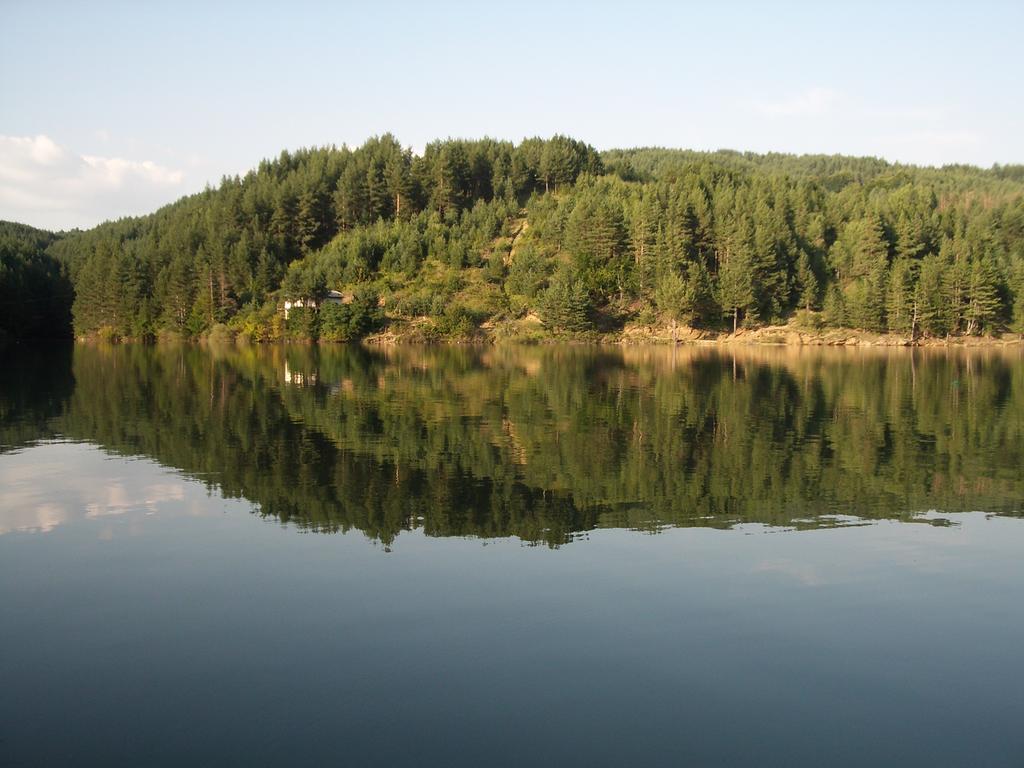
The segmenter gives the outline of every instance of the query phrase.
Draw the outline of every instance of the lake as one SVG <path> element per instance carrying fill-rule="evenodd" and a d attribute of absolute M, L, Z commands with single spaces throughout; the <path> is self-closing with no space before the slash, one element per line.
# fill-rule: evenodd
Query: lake
<path fill-rule="evenodd" d="M 4 352 L 0 388 L 0 766 L 535 765 L 1024 766 L 1024 355 L 1012 350 L 572 347 L 227 348 L 82 345 Z"/>

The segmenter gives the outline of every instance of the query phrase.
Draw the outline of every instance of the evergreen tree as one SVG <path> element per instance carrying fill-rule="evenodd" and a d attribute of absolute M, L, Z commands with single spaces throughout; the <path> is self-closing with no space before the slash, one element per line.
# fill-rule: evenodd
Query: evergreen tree
<path fill-rule="evenodd" d="M 568 252 L 572 255 L 577 273 L 589 290 L 606 299 L 616 294 L 623 296 L 627 283 L 628 265 L 626 260 L 627 242 L 625 223 L 622 208 L 616 201 L 597 196 L 588 195 L 575 206 L 566 224 L 565 245 Z"/>
<path fill-rule="evenodd" d="M 636 204 L 631 214 L 630 231 L 630 249 L 633 255 L 634 265 L 638 280 L 638 288 L 641 295 L 646 295 L 650 290 L 659 266 L 657 250 L 659 229 L 658 224 L 661 217 L 661 209 L 656 195 L 651 189 Z"/>
<path fill-rule="evenodd" d="M 73 289 L 64 265 L 48 253 L 47 249 L 57 241 L 57 236 L 25 225 L 0 222 L 0 346 L 8 337 L 23 338 L 60 338 L 69 336 L 72 327 L 71 302 Z"/>
<path fill-rule="evenodd" d="M 947 277 L 947 265 L 945 259 L 938 255 L 929 255 L 922 260 L 919 278 L 917 283 L 915 301 L 919 311 L 920 324 L 923 330 L 934 336 L 946 335 L 950 330 L 950 308 L 946 297 Z"/>
<path fill-rule="evenodd" d="M 678 322 L 691 325 L 703 320 L 707 321 L 716 312 L 709 277 L 703 266 L 698 263 L 691 263 L 687 266 L 684 277 L 672 270 L 659 276 L 654 295 L 655 304 L 663 318 L 668 321 L 674 330 Z"/>
<path fill-rule="evenodd" d="M 541 305 L 542 317 L 546 325 L 554 329 L 571 332 L 582 332 L 592 328 L 591 314 L 592 308 L 589 292 L 581 279 L 574 279 L 566 269 L 555 274 L 543 297 Z"/>
<path fill-rule="evenodd" d="M 388 193 L 392 201 L 394 216 L 407 218 L 412 214 L 411 184 L 410 171 L 411 163 L 410 154 L 396 147 L 389 155 L 384 169 Z"/>
<path fill-rule="evenodd" d="M 832 283 L 827 290 L 823 304 L 823 316 L 825 321 L 829 326 L 836 327 L 844 327 L 850 324 L 847 311 L 845 296 L 837 283 Z"/>
<path fill-rule="evenodd" d="M 799 296 L 800 306 L 806 311 L 811 312 L 818 301 L 819 283 L 811 264 L 810 256 L 806 251 L 801 250 L 797 261 L 796 283 L 799 290 Z"/>
<path fill-rule="evenodd" d="M 723 311 L 731 321 L 733 334 L 737 331 L 741 315 L 747 317 L 755 303 L 755 296 L 752 275 L 752 263 L 749 228 L 749 222 L 747 227 L 739 226 L 734 232 L 733 237 L 719 256 L 718 288 L 719 292 L 718 301 Z"/>
<path fill-rule="evenodd" d="M 940 248 L 939 257 L 945 266 L 944 281 L 941 292 L 945 297 L 946 333 L 959 334 L 963 328 L 964 317 L 968 300 L 968 287 L 970 279 L 970 260 L 964 243 L 961 239 L 953 240 L 947 237 Z"/>
<path fill-rule="evenodd" d="M 392 195 L 392 190 L 388 182 L 386 161 L 381 157 L 370 157 L 366 173 L 366 197 L 367 211 L 366 218 L 367 222 L 373 222 L 379 219 L 388 218 L 394 213 L 394 199 Z"/>
<path fill-rule="evenodd" d="M 983 253 L 973 260 L 970 270 L 966 315 L 966 332 L 971 335 L 996 330 L 1002 311 L 1002 303 L 1000 297 L 996 271 L 990 258 Z"/>
<path fill-rule="evenodd" d="M 180 331 L 184 330 L 193 301 L 193 293 L 195 285 L 195 277 L 192 265 L 192 261 L 183 254 L 178 253 L 162 273 L 163 295 L 163 303 L 168 324 Z"/>
<path fill-rule="evenodd" d="M 893 263 L 890 271 L 886 304 L 886 314 L 889 330 L 898 333 L 911 333 L 915 331 L 916 313 L 914 288 L 915 284 L 915 262 L 905 255 L 900 255 Z"/>
<path fill-rule="evenodd" d="M 1024 260 L 1018 260 L 1015 265 L 1012 279 L 1013 283 L 1013 310 L 1011 322 L 1011 331 L 1020 334 L 1024 339 Z"/>

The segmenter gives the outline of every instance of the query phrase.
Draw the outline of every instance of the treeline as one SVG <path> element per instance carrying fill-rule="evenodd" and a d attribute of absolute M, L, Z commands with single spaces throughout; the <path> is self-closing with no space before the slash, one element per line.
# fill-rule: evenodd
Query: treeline
<path fill-rule="evenodd" d="M 53 234 L 20 224 L 0 221 L 0 344 L 6 338 L 53 338 L 69 336 L 73 291 L 65 266 L 46 251 L 58 239 Z"/>
<path fill-rule="evenodd" d="M 224 178 L 219 187 L 182 200 L 148 217 L 119 221 L 63 240 L 56 250 L 71 267 L 77 291 L 73 314 L 77 333 L 104 332 L 135 337 L 153 335 L 164 329 L 193 336 L 242 314 L 272 316 L 287 266 L 334 241 L 355 240 L 353 262 L 361 258 L 376 269 L 381 258 L 367 241 L 383 222 L 394 229 L 402 250 L 391 259 L 411 272 L 423 261 L 431 244 L 460 238 L 459 225 L 475 205 L 490 205 L 497 211 L 513 210 L 532 194 L 570 186 L 583 173 L 601 173 L 601 160 L 593 149 L 570 138 L 534 139 L 515 145 L 508 142 L 447 140 L 430 143 L 420 157 L 401 146 L 390 134 L 370 140 L 357 150 L 324 148 L 282 154 L 241 178 Z M 414 244 L 401 237 L 407 225 L 419 233 Z M 368 278 L 354 263 L 349 273 Z M 313 282 L 315 290 L 322 290 L 322 280 Z"/>
<path fill-rule="evenodd" d="M 698 326 L 728 330 L 793 320 L 807 327 L 847 327 L 917 336 L 1024 333 L 1024 170 L 1020 166 L 920 168 L 864 158 L 646 149 L 603 152 L 564 136 L 520 142 L 446 140 L 434 142 L 416 156 L 388 133 L 354 150 L 330 147 L 287 154 L 146 217 L 122 220 L 61 238 L 47 249 L 67 264 L 75 284 L 74 322 L 77 333 L 128 337 L 195 336 L 217 329 L 263 341 L 287 338 L 346 340 L 385 326 L 427 337 L 472 337 L 482 327 L 512 336 L 614 332 L 629 323 Z M 287 298 L 305 304 L 285 321 L 281 307 Z M 329 291 L 339 291 L 342 301 L 323 302 Z"/>

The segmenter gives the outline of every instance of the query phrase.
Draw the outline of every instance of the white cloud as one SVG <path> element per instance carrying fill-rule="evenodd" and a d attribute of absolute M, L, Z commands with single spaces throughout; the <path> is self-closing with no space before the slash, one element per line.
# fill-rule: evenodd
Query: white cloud
<path fill-rule="evenodd" d="M 111 457 L 95 446 L 87 444 L 54 442 L 38 444 L 22 450 L 0 455 L 0 536 L 14 532 L 48 532 L 62 525 L 120 515 L 147 515 L 166 511 L 181 512 L 194 497 L 208 495 L 205 486 L 188 481 L 148 460 Z"/>
<path fill-rule="evenodd" d="M 0 135 L 0 219 L 12 220 L 52 229 L 92 226 L 102 220 L 146 213 L 182 195 L 185 176 L 183 171 L 166 167 L 150 160 L 139 161 L 122 158 L 77 154 L 45 135 L 26 137 Z"/>
<path fill-rule="evenodd" d="M 821 87 L 812 87 L 801 92 L 771 101 L 760 101 L 755 104 L 757 110 L 765 115 L 781 117 L 800 116 L 812 116 L 826 114 L 835 106 L 839 99 L 839 94 L 832 89 Z"/>

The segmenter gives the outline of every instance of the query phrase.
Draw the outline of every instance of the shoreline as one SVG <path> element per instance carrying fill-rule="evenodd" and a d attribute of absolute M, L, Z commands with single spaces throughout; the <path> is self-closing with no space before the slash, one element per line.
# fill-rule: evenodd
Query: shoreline
<path fill-rule="evenodd" d="M 628 325 L 619 331 L 602 333 L 564 334 L 549 332 L 533 325 L 526 327 L 517 324 L 485 325 L 469 335 L 446 337 L 424 332 L 424 326 L 415 322 L 395 324 L 376 333 L 346 342 L 323 340 L 277 338 L 257 340 L 239 332 L 213 339 L 208 333 L 196 338 L 162 334 L 155 338 L 121 337 L 106 339 L 93 334 L 77 336 L 67 340 L 83 344 L 102 343 L 184 344 L 257 346 L 274 345 L 332 345 L 354 343 L 375 347 L 404 346 L 444 346 L 553 345 L 558 344 L 631 347 L 650 346 L 668 347 L 678 346 L 733 347 L 740 346 L 777 347 L 938 348 L 981 349 L 1024 347 L 1024 334 L 1006 333 L 996 336 L 972 336 L 920 337 L 913 339 L 906 335 L 839 328 L 813 330 L 792 325 L 778 325 L 740 330 L 736 333 L 685 326 Z M 36 343 L 40 340 L 0 338 L 0 346 Z"/>
<path fill-rule="evenodd" d="M 870 332 L 846 328 L 811 330 L 790 325 L 768 326 L 752 329 L 742 329 L 734 333 L 680 326 L 673 329 L 667 326 L 627 326 L 621 332 L 565 335 L 531 332 L 497 332 L 497 328 L 482 328 L 480 333 L 460 339 L 425 338 L 412 327 L 385 331 L 365 337 L 361 342 L 373 346 L 457 344 L 481 345 L 520 344 L 590 344 L 602 346 L 699 346 L 718 347 L 739 346 L 784 347 L 961 348 L 999 348 L 1024 346 L 1022 334 L 1004 334 L 997 336 L 910 337 L 898 334 Z"/>
<path fill-rule="evenodd" d="M 687 343 L 729 346 L 734 345 L 846 347 L 904 347 L 908 348 L 931 347 L 983 348 L 1017 346 L 1022 344 L 1021 334 L 1004 334 L 998 337 L 984 336 L 911 337 L 900 334 L 872 332 L 846 328 L 811 330 L 785 325 L 750 329 L 742 329 L 735 334 L 687 328 L 677 330 L 675 344 Z M 672 335 L 665 336 L 664 329 L 658 329 L 651 335 L 645 329 L 633 331 L 627 328 L 620 336 L 619 344 L 647 343 L 647 338 L 653 343 L 674 343 Z"/>

